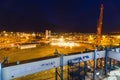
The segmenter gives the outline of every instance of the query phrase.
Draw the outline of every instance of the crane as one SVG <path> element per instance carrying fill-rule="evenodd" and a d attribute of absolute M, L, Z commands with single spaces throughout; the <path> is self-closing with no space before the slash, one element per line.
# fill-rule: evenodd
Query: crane
<path fill-rule="evenodd" d="M 97 46 L 100 46 L 101 40 L 101 36 L 102 24 L 103 16 L 103 12 L 104 6 L 102 2 L 101 6 L 100 11 L 99 19 L 97 27 Z"/>

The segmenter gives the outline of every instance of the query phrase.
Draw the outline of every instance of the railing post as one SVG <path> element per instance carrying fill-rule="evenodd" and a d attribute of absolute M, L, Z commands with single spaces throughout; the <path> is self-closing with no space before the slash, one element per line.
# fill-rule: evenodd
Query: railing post
<path fill-rule="evenodd" d="M 96 56 L 97 50 L 95 50 L 94 53 L 94 67 L 93 76 L 93 80 L 95 80 L 96 70 Z"/>
<path fill-rule="evenodd" d="M 119 44 L 119 55 L 120 53 L 120 42 Z M 120 60 L 118 64 L 119 66 L 120 68 Z"/>
<path fill-rule="evenodd" d="M 0 80 L 2 80 L 2 64 L 0 62 Z"/>
<path fill-rule="evenodd" d="M 56 66 L 55 71 L 55 80 L 58 80 L 58 70 Z M 58 50 L 56 49 L 54 53 L 55 56 L 59 56 Z"/>
<path fill-rule="evenodd" d="M 55 79 L 58 80 L 58 74 L 60 76 L 60 80 L 63 80 L 63 54 L 59 54 L 57 48 L 54 53 L 54 55 L 59 56 L 60 56 L 60 75 L 58 72 L 56 67 L 55 72 Z"/>
<path fill-rule="evenodd" d="M 69 80 L 69 72 L 70 74 L 69 68 L 69 64 L 70 62 L 68 60 L 68 77 L 67 75 L 68 79 Z"/>
<path fill-rule="evenodd" d="M 100 62 L 100 69 L 104 69 L 101 67 L 103 66 L 102 63 L 103 59 L 101 57 Z"/>
<path fill-rule="evenodd" d="M 115 68 L 115 63 L 116 63 L 115 59 L 113 59 L 113 68 Z M 115 47 L 114 52 L 116 52 L 116 48 Z"/>
<path fill-rule="evenodd" d="M 112 62 L 111 64 L 112 60 L 110 57 L 109 62 L 110 67 L 109 72 L 111 71 L 111 66 Z"/>
<path fill-rule="evenodd" d="M 56 67 L 55 70 L 55 80 L 58 80 L 58 72 Z"/>
<path fill-rule="evenodd" d="M 87 64 L 85 60 L 84 62 L 84 80 L 85 80 L 85 78 L 87 71 L 86 73 Z"/>
<path fill-rule="evenodd" d="M 63 80 L 63 54 L 61 54 L 60 57 L 60 80 Z"/>
<path fill-rule="evenodd" d="M 119 44 L 119 54 L 120 52 L 120 42 Z"/>
<path fill-rule="evenodd" d="M 81 68 L 80 67 L 80 58 L 79 61 L 79 73 Z M 79 80 L 80 80 L 81 76 L 79 76 Z"/>
<path fill-rule="evenodd" d="M 104 68 L 105 66 L 104 72 L 105 70 L 105 76 L 107 73 L 107 64 L 108 58 L 107 60 L 108 56 L 108 48 L 106 48 L 105 57 Z"/>

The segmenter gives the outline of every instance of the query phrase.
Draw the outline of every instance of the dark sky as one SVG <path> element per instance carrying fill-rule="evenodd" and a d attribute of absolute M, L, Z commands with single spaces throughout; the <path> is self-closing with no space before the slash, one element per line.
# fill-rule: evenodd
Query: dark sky
<path fill-rule="evenodd" d="M 100 9 L 101 0 L 1 0 L 0 3 L 0 31 L 4 30 L 11 31 L 20 31 L 31 32 L 35 31 L 40 32 L 46 30 L 44 29 L 49 29 L 53 31 L 51 32 L 85 32 L 85 33 L 89 32 L 96 33 L 97 21 L 99 19 L 99 15 Z M 120 0 L 105 0 L 104 3 L 104 12 L 103 25 L 102 32 L 111 32 L 120 31 Z"/>

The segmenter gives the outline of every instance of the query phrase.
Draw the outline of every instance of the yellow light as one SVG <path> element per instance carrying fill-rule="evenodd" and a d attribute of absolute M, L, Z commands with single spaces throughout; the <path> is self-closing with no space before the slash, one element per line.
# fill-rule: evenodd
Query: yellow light
<path fill-rule="evenodd" d="M 80 45 L 72 41 L 65 41 L 65 40 L 62 35 L 61 38 L 58 39 L 54 38 L 50 39 L 52 40 L 50 44 L 52 46 L 67 47 L 70 47 L 71 48 L 75 46 L 79 46 Z"/>
<path fill-rule="evenodd" d="M 118 36 L 116 37 L 120 39 L 120 35 Z"/>
<path fill-rule="evenodd" d="M 59 41 L 62 42 L 65 40 L 62 38 L 60 38 Z"/>
<path fill-rule="evenodd" d="M 58 44 L 53 42 L 52 41 L 51 45 L 56 46 Z"/>
<path fill-rule="evenodd" d="M 70 47 L 71 48 L 75 46 L 79 46 L 79 44 L 73 42 L 69 42 L 61 41 L 63 42 L 60 41 L 58 42 L 51 42 L 50 46 L 51 44 L 53 46 L 66 47 Z"/>
<path fill-rule="evenodd" d="M 105 39 L 106 37 L 107 36 L 103 35 L 102 38 Z"/>
<path fill-rule="evenodd" d="M 93 36 L 91 35 L 89 35 L 89 40 L 93 40 Z"/>

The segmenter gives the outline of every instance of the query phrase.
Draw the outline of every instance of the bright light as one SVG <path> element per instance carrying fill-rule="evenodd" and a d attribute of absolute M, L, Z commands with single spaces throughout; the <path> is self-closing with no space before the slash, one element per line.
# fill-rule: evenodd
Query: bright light
<path fill-rule="evenodd" d="M 62 38 L 60 38 L 59 41 L 62 42 L 65 40 Z"/>
<path fill-rule="evenodd" d="M 8 36 L 7 32 L 6 34 L 5 32 L 5 36 Z"/>
<path fill-rule="evenodd" d="M 89 35 L 89 39 L 92 40 L 94 39 L 92 35 Z"/>
<path fill-rule="evenodd" d="M 105 39 L 106 37 L 107 36 L 103 35 L 102 38 Z"/>
<path fill-rule="evenodd" d="M 71 48 L 75 46 L 79 46 L 79 44 L 75 43 L 72 41 L 65 41 L 64 38 L 59 38 L 58 40 L 54 41 L 53 41 L 49 44 L 53 46 L 66 47 L 70 47 Z"/>
<path fill-rule="evenodd" d="M 116 37 L 118 38 L 119 39 L 120 39 L 120 35 Z"/>
<path fill-rule="evenodd" d="M 100 75 L 99 71 L 98 73 L 97 71 L 96 75 Z"/>
<path fill-rule="evenodd" d="M 56 42 L 52 42 L 51 45 L 56 46 L 58 44 Z"/>

